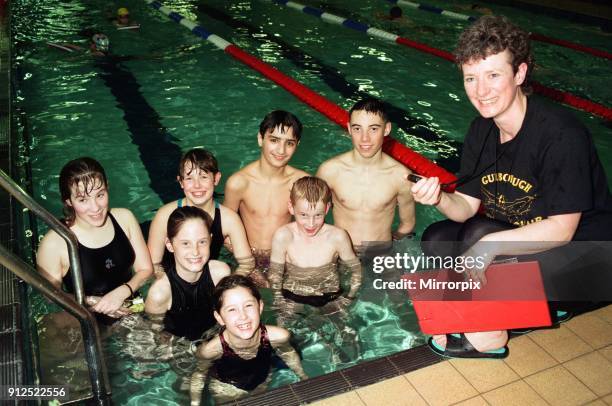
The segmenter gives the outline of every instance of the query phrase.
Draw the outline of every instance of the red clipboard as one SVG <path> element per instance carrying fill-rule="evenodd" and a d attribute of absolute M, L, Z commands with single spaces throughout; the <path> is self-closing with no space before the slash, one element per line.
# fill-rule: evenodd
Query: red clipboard
<path fill-rule="evenodd" d="M 531 262 L 496 264 L 490 265 L 486 272 L 487 284 L 479 289 L 474 289 L 469 292 L 469 300 L 461 300 L 461 294 L 445 293 L 437 289 L 420 289 L 421 279 L 426 278 L 433 279 L 437 282 L 447 282 L 453 280 L 461 280 L 454 271 L 443 270 L 405 275 L 405 279 L 415 281 L 415 289 L 408 289 L 422 331 L 427 334 L 444 334 L 448 333 L 494 331 L 518 328 L 551 326 L 551 319 L 538 262 Z"/>

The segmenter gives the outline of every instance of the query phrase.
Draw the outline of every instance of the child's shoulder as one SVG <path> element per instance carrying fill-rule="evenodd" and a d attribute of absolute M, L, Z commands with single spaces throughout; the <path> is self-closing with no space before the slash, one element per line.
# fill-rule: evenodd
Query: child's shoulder
<path fill-rule="evenodd" d="M 284 225 L 278 228 L 275 232 L 273 236 L 273 243 L 290 243 L 293 239 L 293 233 L 292 228 L 295 227 L 295 221 Z"/>
<path fill-rule="evenodd" d="M 223 354 L 223 350 L 219 336 L 220 335 L 216 335 L 210 340 L 204 343 L 198 347 L 197 354 L 196 352 L 198 358 L 213 360 L 220 358 Z"/>
<path fill-rule="evenodd" d="M 288 342 L 292 334 L 287 329 L 277 326 L 269 325 L 265 325 L 266 331 L 267 329 L 268 338 L 273 345 L 278 344 L 282 344 Z"/>
<path fill-rule="evenodd" d="M 326 235 L 327 235 L 327 239 L 333 241 L 331 242 L 336 242 L 343 241 L 348 238 L 348 233 L 343 229 L 337 226 L 330 224 L 325 223 L 323 227 Z"/>

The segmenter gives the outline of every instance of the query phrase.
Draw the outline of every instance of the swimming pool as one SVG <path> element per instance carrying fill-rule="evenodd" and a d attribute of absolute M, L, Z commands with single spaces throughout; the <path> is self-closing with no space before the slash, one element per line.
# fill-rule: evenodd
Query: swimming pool
<path fill-rule="evenodd" d="M 295 113 L 305 125 L 303 139 L 291 164 L 313 173 L 321 162 L 352 147 L 342 130 L 264 78 L 225 55 L 141 2 L 129 1 L 125 5 L 143 26 L 139 32 L 116 31 L 108 21 L 105 2 L 51 1 L 43 4 L 24 0 L 13 2 L 15 49 L 20 81 L 17 103 L 27 112 L 32 138 L 31 159 L 35 197 L 56 215 L 62 212 L 56 181 L 61 167 L 70 158 L 92 154 L 108 171 L 112 206 L 131 208 L 142 223 L 147 223 L 161 204 L 179 195 L 174 179 L 180 152 L 199 145 L 212 150 L 218 158 L 224 178 L 260 155 L 256 143 L 257 124 L 267 112 L 279 107 Z M 394 118 L 405 129 L 393 133 L 406 144 L 451 169 L 459 163 L 457 149 L 475 112 L 465 97 L 456 68 L 448 62 L 356 33 L 263 1 L 216 2 L 201 3 L 194 1 L 171 1 L 164 4 L 189 17 L 347 109 L 364 93 L 383 98 L 395 108 Z M 423 342 L 410 307 L 385 295 L 369 296 L 354 308 L 353 326 L 360 339 L 357 355 L 337 360 L 313 338 L 302 349 L 306 371 L 314 376 L 367 359 L 389 354 Z M 180 391 L 180 363 L 156 363 L 120 346 L 120 339 L 107 341 L 107 356 L 116 404 L 144 404 L 162 398 L 183 404 L 187 395 Z M 536 57 L 543 69 L 535 77 L 547 85 L 567 90 L 611 106 L 612 92 L 598 82 L 611 71 L 607 62 L 550 45 L 536 44 Z M 465 24 L 414 10 L 409 15 L 415 26 L 399 27 L 387 22 L 380 27 L 443 49 L 450 49 Z M 110 34 L 113 53 L 131 58 L 101 62 L 46 47 L 46 41 L 87 43 L 78 33 L 93 26 Z M 374 12 L 390 7 L 383 1 L 307 3 L 362 22 L 374 24 Z M 502 7 L 490 7 L 546 35 L 565 38 L 567 27 L 557 27 L 558 20 Z M 612 159 L 610 131 L 601 120 L 581 112 L 575 112 L 590 128 L 606 169 Z M 585 25 L 569 39 L 610 50 L 609 41 Z M 137 320 L 124 334 L 140 345 L 140 355 L 150 349 L 151 337 Z M 431 208 L 417 207 L 418 233 L 440 216 Z M 292 380 L 283 371 L 275 376 L 275 385 Z"/>

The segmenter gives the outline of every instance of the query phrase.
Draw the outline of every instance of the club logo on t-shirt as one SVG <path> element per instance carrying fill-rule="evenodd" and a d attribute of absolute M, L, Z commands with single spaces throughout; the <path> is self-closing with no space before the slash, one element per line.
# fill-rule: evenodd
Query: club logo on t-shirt
<path fill-rule="evenodd" d="M 107 258 L 105 262 L 105 267 L 109 270 L 114 267 L 115 267 L 115 265 L 112 260 L 111 258 Z"/>

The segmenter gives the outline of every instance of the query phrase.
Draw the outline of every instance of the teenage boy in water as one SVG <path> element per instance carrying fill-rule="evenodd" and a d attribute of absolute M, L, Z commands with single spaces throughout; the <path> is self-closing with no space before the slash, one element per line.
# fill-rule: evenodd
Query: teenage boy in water
<path fill-rule="evenodd" d="M 268 271 L 273 234 L 281 226 L 290 222 L 291 216 L 287 204 L 292 184 L 301 177 L 308 176 L 306 172 L 287 165 L 296 150 L 301 137 L 302 125 L 295 115 L 285 111 L 277 110 L 266 115 L 260 125 L 258 135 L 258 142 L 261 149 L 260 159 L 249 164 L 230 177 L 226 183 L 224 205 L 239 213 L 244 224 L 249 242 L 256 261 L 256 270 L 250 274 L 260 286 L 267 286 L 267 281 L 264 273 Z"/>
<path fill-rule="evenodd" d="M 340 277 L 336 268 L 338 256 L 351 271 L 350 289 L 345 298 L 354 299 L 361 284 L 362 274 L 360 262 L 353 250 L 349 236 L 343 229 L 325 223 L 325 217 L 331 205 L 332 194 L 325 181 L 315 177 L 307 176 L 296 181 L 291 190 L 288 210 L 294 217 L 295 221 L 279 228 L 273 236 L 270 268 L 268 276 L 278 304 L 282 303 L 281 295 L 291 302 L 321 307 L 341 297 Z M 280 310 L 286 312 L 293 304 L 289 303 Z"/>
<path fill-rule="evenodd" d="M 332 191 L 333 199 L 333 217 L 335 225 L 347 231 L 358 254 L 361 256 L 367 242 L 389 242 L 393 239 L 400 239 L 411 234 L 415 225 L 415 206 L 410 188 L 411 184 L 406 180 L 411 171 L 386 154 L 382 152 L 383 139 L 391 133 L 391 124 L 388 119 L 383 103 L 375 99 L 365 99 L 355 104 L 349 112 L 350 116 L 348 128 L 353 144 L 353 149 L 324 162 L 317 171 L 317 177 L 326 181 Z M 396 231 L 392 233 L 391 229 L 396 207 L 398 207 L 400 223 Z"/>

